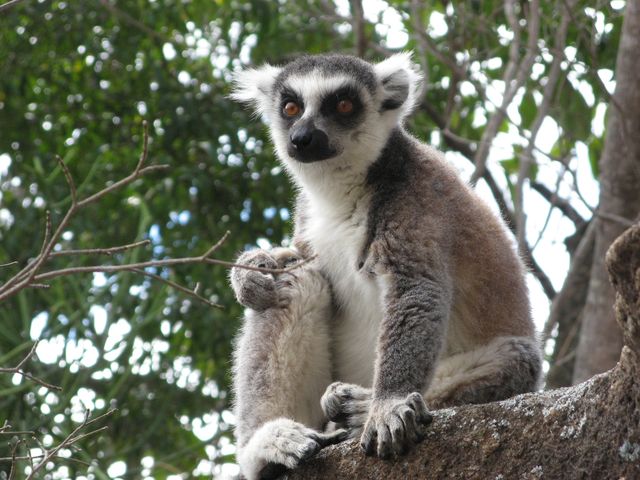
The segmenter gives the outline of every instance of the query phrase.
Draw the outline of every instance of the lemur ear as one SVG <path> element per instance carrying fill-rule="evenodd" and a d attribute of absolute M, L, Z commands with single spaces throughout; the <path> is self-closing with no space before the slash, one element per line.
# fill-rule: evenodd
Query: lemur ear
<path fill-rule="evenodd" d="M 238 71 L 233 74 L 233 87 L 230 96 L 233 100 L 251 105 L 256 115 L 268 116 L 272 101 L 272 91 L 276 78 L 281 70 L 281 68 L 266 64 L 258 68 Z"/>
<path fill-rule="evenodd" d="M 381 111 L 401 109 L 400 116 L 403 117 L 411 113 L 419 97 L 422 87 L 422 75 L 417 65 L 412 62 L 411 56 L 411 52 L 403 52 L 392 56 L 377 64 L 374 67 L 382 94 Z"/>

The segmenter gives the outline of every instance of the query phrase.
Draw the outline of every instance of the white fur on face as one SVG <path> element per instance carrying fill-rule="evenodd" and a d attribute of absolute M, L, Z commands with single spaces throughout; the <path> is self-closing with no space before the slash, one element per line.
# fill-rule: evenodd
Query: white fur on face
<path fill-rule="evenodd" d="M 383 61 L 375 65 L 374 68 L 376 75 L 381 82 L 388 81 L 382 85 L 383 95 L 385 94 L 384 90 L 389 90 L 399 86 L 398 83 L 404 83 L 408 88 L 408 95 L 400 109 L 398 117 L 400 121 L 412 113 L 418 101 L 423 88 L 423 76 L 418 67 L 412 60 L 410 52 L 403 52 L 391 56 Z"/>
<path fill-rule="evenodd" d="M 383 148 L 392 130 L 402 123 L 403 119 L 410 114 L 419 98 L 421 87 L 421 77 L 411 59 L 411 53 L 399 53 L 373 65 L 378 84 L 373 97 L 367 88 L 361 87 L 361 99 L 366 110 L 364 121 L 351 132 L 339 137 L 339 153 L 336 157 L 318 162 L 308 163 L 300 162 L 288 156 L 289 132 L 279 120 L 281 106 L 279 97 L 273 89 L 277 76 L 282 72 L 282 68 L 266 65 L 257 69 L 252 69 L 234 74 L 234 90 L 231 97 L 239 101 L 251 104 L 257 114 L 262 116 L 269 124 L 270 132 L 277 154 L 297 184 L 305 189 L 310 195 L 324 201 L 341 198 L 347 192 L 364 183 L 369 166 L 375 162 Z M 323 98 L 328 94 L 350 83 L 358 85 L 358 81 L 345 74 L 329 75 L 318 69 L 304 74 L 291 73 L 284 84 L 299 95 L 304 104 L 303 119 L 317 115 Z M 399 101 L 399 108 L 381 109 L 383 103 L 391 98 Z"/>
<path fill-rule="evenodd" d="M 281 68 L 266 64 L 257 69 L 248 69 L 235 72 L 233 76 L 233 90 L 230 96 L 233 100 L 251 105 L 256 116 L 262 116 L 268 120 L 271 109 L 272 101 L 272 94 L 273 86 Z"/>
<path fill-rule="evenodd" d="M 332 76 L 331 77 L 323 75 L 321 71 L 315 70 L 302 76 L 292 76 L 286 80 L 285 85 L 287 87 L 297 94 L 304 100 L 304 111 L 303 118 L 314 115 L 318 112 L 322 102 L 327 95 L 343 87 L 347 86 L 350 82 L 350 78 L 344 75 Z"/>

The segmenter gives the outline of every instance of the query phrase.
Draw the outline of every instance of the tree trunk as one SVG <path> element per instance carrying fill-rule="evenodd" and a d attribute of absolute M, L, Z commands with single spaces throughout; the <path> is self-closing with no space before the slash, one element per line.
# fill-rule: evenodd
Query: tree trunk
<path fill-rule="evenodd" d="M 625 346 L 620 361 L 615 368 L 574 387 L 523 395 L 501 402 L 436 411 L 425 440 L 404 457 L 389 461 L 364 456 L 356 440 L 328 448 L 296 470 L 285 475 L 285 479 L 428 479 L 571 479 L 640 478 L 640 359 L 640 224 L 628 230 L 610 249 L 607 260 L 612 282 L 617 290 L 616 313 L 618 322 L 623 329 Z"/>
<path fill-rule="evenodd" d="M 618 358 L 622 343 L 615 321 L 612 305 L 614 297 L 613 289 L 607 279 L 604 262 L 604 256 L 611 243 L 628 225 L 624 221 L 636 219 L 640 208 L 640 92 L 638 81 L 640 77 L 640 0 L 628 0 L 626 9 L 616 64 L 616 88 L 610 103 L 604 149 L 600 162 L 600 203 L 594 220 L 596 232 L 594 259 L 591 269 L 590 281 L 577 351 L 573 380 L 575 384 L 612 367 Z"/>
<path fill-rule="evenodd" d="M 551 389 L 569 386 L 573 384 L 573 375 L 575 364 L 575 355 L 579 337 L 581 321 L 584 311 L 594 253 L 595 233 L 594 224 L 589 224 L 578 245 L 572 253 L 570 268 L 562 288 L 553 301 L 544 334 L 545 341 L 554 327 L 558 328 L 553 352 L 549 360 L 550 369 L 546 377 L 546 388 Z"/>

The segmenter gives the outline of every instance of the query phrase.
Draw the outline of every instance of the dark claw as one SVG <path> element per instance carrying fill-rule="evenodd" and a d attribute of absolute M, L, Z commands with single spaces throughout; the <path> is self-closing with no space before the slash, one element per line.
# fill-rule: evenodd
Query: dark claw
<path fill-rule="evenodd" d="M 392 453 L 392 449 L 391 434 L 387 426 L 383 424 L 378 430 L 378 455 L 380 458 L 387 459 L 391 457 Z"/>
<path fill-rule="evenodd" d="M 319 445 L 322 449 L 330 445 L 341 443 L 349 438 L 349 431 L 342 429 L 340 429 L 333 432 L 327 433 L 322 433 L 314 435 L 313 438 Z"/>
<path fill-rule="evenodd" d="M 375 431 L 371 432 L 371 428 L 363 434 L 363 439 L 361 443 L 361 447 L 364 451 L 365 455 L 369 456 L 373 456 L 375 453 L 376 439 L 377 435 Z"/>
<path fill-rule="evenodd" d="M 288 469 L 284 465 L 273 463 L 269 463 L 264 467 L 263 467 L 259 474 L 260 480 L 274 480 L 286 473 Z"/>
<path fill-rule="evenodd" d="M 318 443 L 314 441 L 310 441 L 302 450 L 299 460 L 301 461 L 306 460 L 310 458 L 316 454 L 322 448 Z"/>

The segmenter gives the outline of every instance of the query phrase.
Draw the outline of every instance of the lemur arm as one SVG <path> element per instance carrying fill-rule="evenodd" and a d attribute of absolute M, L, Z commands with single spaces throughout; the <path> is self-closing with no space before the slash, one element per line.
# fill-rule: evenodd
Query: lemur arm
<path fill-rule="evenodd" d="M 371 407 L 361 440 L 365 452 L 372 455 L 376 450 L 379 457 L 387 457 L 401 453 L 419 438 L 420 424 L 428 423 L 430 418 L 421 393 L 425 390 L 433 375 L 443 344 L 451 305 L 452 287 L 446 267 L 448 263 L 440 249 L 432 242 L 419 249 L 414 243 L 388 236 L 372 243 L 367 260 L 362 266 L 378 277 L 384 293 L 384 310 L 379 337 Z"/>

